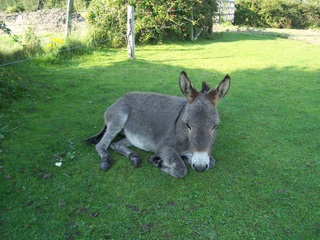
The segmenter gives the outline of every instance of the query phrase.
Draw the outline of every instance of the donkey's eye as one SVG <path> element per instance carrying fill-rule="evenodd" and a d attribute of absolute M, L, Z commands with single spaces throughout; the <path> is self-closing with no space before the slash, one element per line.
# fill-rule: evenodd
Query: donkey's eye
<path fill-rule="evenodd" d="M 191 130 L 191 126 L 187 123 L 186 124 L 189 130 Z"/>
<path fill-rule="evenodd" d="M 216 125 L 210 130 L 213 131 L 216 129 Z"/>

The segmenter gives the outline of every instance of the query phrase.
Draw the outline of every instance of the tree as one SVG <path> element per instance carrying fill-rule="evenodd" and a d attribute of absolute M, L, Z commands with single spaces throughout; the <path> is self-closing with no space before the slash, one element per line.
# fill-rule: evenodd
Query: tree
<path fill-rule="evenodd" d="M 94 42 L 100 42 L 106 40 L 110 40 L 112 44 L 117 46 L 124 45 L 126 41 L 126 6 L 131 5 L 135 7 L 135 26 L 136 38 L 138 42 L 161 42 L 165 39 L 188 39 L 191 34 L 193 39 L 195 35 L 210 36 L 212 32 L 213 19 L 213 15 L 217 8 L 216 1 L 212 0 L 168 0 L 93 0 L 89 7 L 89 12 L 88 16 L 89 22 L 93 27 Z"/>

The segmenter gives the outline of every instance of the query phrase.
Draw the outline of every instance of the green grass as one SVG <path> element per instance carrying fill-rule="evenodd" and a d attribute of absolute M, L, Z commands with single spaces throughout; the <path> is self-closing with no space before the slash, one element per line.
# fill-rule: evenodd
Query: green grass
<path fill-rule="evenodd" d="M 135 61 L 127 60 L 126 50 L 102 49 L 77 58 L 70 58 L 61 64 L 50 65 L 36 61 L 15 65 L 12 70 L 27 81 L 29 86 L 20 100 L 12 102 L 9 107 L 1 109 L 0 121 L 4 127 L 0 153 L 1 197 L 0 234 L 2 239 L 306 239 L 320 239 L 320 172 L 319 168 L 320 162 L 320 104 L 319 93 L 320 87 L 319 46 L 266 36 L 225 33 L 213 40 L 137 47 Z M 128 160 L 112 151 L 113 165 L 105 174 L 99 170 L 99 158 L 93 146 L 85 145 L 82 140 L 100 130 L 105 109 L 125 93 L 131 91 L 151 91 L 180 96 L 178 77 L 181 70 L 186 71 L 196 87 L 200 87 L 201 81 L 206 80 L 214 86 L 228 73 L 231 77 L 231 88 L 227 96 L 219 105 L 221 122 L 212 154 L 218 161 L 216 168 L 200 174 L 190 170 L 184 179 L 175 179 L 153 167 L 145 160 L 151 154 L 137 150 L 144 159 L 141 168 L 135 169 Z M 59 161 L 63 161 L 61 168 L 54 165 Z"/>

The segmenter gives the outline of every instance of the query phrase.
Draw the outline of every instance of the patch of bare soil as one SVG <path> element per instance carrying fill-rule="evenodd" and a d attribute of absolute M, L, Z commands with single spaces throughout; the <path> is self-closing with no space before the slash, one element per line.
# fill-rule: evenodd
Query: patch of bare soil
<path fill-rule="evenodd" d="M 33 27 L 36 34 L 40 34 L 53 33 L 64 32 L 66 27 L 66 23 L 67 11 L 60 9 L 47 9 L 45 10 L 39 10 L 35 12 L 27 13 L 23 13 L 7 14 L 3 12 L 0 12 L 0 21 L 4 21 L 7 27 L 11 30 L 13 34 L 21 34 L 25 32 L 29 27 Z M 85 27 L 86 21 L 79 13 L 73 13 L 72 18 L 72 29 L 77 29 L 83 27 Z"/>

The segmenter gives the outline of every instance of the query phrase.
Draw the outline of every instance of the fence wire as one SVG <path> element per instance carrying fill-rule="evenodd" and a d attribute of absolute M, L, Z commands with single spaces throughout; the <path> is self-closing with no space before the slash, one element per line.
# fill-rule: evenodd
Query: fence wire
<path fill-rule="evenodd" d="M 41 43 L 44 46 L 51 44 L 53 40 L 57 38 L 64 39 L 66 28 L 66 22 L 67 10 L 61 9 L 52 9 L 48 10 L 41 10 L 32 13 L 16 14 L 7 15 L 0 12 L 0 21 L 4 22 L 7 28 L 11 30 L 12 36 L 16 36 L 21 39 L 26 37 L 28 35 L 34 35 Z M 72 13 L 71 29 L 71 37 L 74 33 L 82 35 L 84 29 L 88 30 L 88 21 L 85 16 L 95 12 L 91 10 L 85 10 Z M 171 29 L 175 27 L 180 27 L 187 24 L 190 24 L 191 20 L 186 18 L 184 23 L 178 23 L 172 22 L 172 24 L 160 27 L 140 30 L 140 33 L 145 33 L 157 31 L 164 29 Z M 5 49 L 1 49 L 3 45 L 13 44 L 14 40 L 8 36 L 8 34 L 0 30 L 0 54 Z M 38 57 L 29 57 L 29 58 L 7 62 L 0 65 L 0 67 L 23 62 L 37 58 Z M 136 19 L 144 15 L 149 15 L 154 13 L 150 11 L 141 11 L 137 10 L 134 14 Z M 166 9 L 164 13 L 186 12 L 190 11 L 190 9 Z M 71 51 L 73 50 L 86 47 L 82 45 L 58 51 L 59 52 Z M 221 19 L 223 12 L 219 10 L 215 18 Z M 104 13 L 112 13 L 116 10 L 105 8 Z M 103 39 L 98 43 L 102 43 L 114 40 L 112 39 Z M 49 55 L 54 53 L 48 53 L 44 55 Z M 2 59 L 3 63 L 6 59 Z M 223 3 L 223 0 L 218 1 Z M 218 6 L 224 5 L 222 4 Z"/>
<path fill-rule="evenodd" d="M 66 10 L 56 9 L 54 10 L 48 10 L 38 11 L 34 13 L 5 15 L 0 15 L 0 20 L 5 23 L 7 28 L 11 30 L 12 36 L 16 36 L 20 39 L 24 38 L 24 35 L 33 34 L 44 46 L 52 43 L 53 40 L 59 38 L 63 40 L 66 28 Z M 95 13 L 91 10 L 87 10 L 89 11 L 73 12 L 72 24 L 72 32 L 71 36 L 76 32 L 81 32 L 82 29 L 88 29 L 88 21 L 82 16 L 86 16 L 89 13 Z M 9 43 L 14 44 L 14 40 L 9 37 L 4 31 L 0 31 L 0 45 L 2 46 Z M 30 57 L 25 59 L 21 59 L 3 63 L 0 67 L 20 63 L 38 58 L 39 57 Z M 81 48 L 86 48 L 82 45 L 45 54 L 44 56 L 49 56 L 58 53 L 75 50 Z M 141 32 L 145 33 L 174 27 L 174 24 L 168 26 L 164 26 L 157 29 L 147 29 Z M 114 39 L 109 38 L 98 41 L 98 43 L 105 43 Z M 147 14 L 146 12 L 135 12 L 135 16 L 142 15 Z M 105 13 L 113 13 L 114 11 L 109 9 L 105 9 Z M 126 35 L 121 33 L 120 33 L 122 37 Z M 0 51 L 1 52 L 1 46 Z"/>
<path fill-rule="evenodd" d="M 31 36 L 41 43 L 42 48 L 43 47 L 54 44 L 58 40 L 64 41 L 66 29 L 66 21 L 67 11 L 62 9 L 53 9 L 49 10 L 41 10 L 32 13 L 14 14 L 8 15 L 0 12 L 0 22 L 3 22 L 10 33 L 10 35 L 5 31 L 0 30 L 0 62 L 3 62 L 0 67 L 23 62 L 37 58 L 39 57 L 30 57 L 23 59 L 11 60 L 10 62 L 6 62 L 6 52 L 10 52 L 14 48 L 18 50 L 23 48 L 22 40 Z M 85 33 L 88 28 L 88 20 L 84 17 L 87 13 L 93 11 L 74 11 L 72 15 L 71 28 L 71 36 L 77 36 Z M 72 51 L 81 48 L 87 47 L 83 44 L 80 46 L 76 46 L 55 51 L 52 51 L 41 56 L 49 56 L 58 53 L 62 53 L 68 51 Z M 104 43 L 113 40 L 108 38 L 97 41 L 97 43 Z M 19 42 L 14 40 L 19 38 Z"/>

